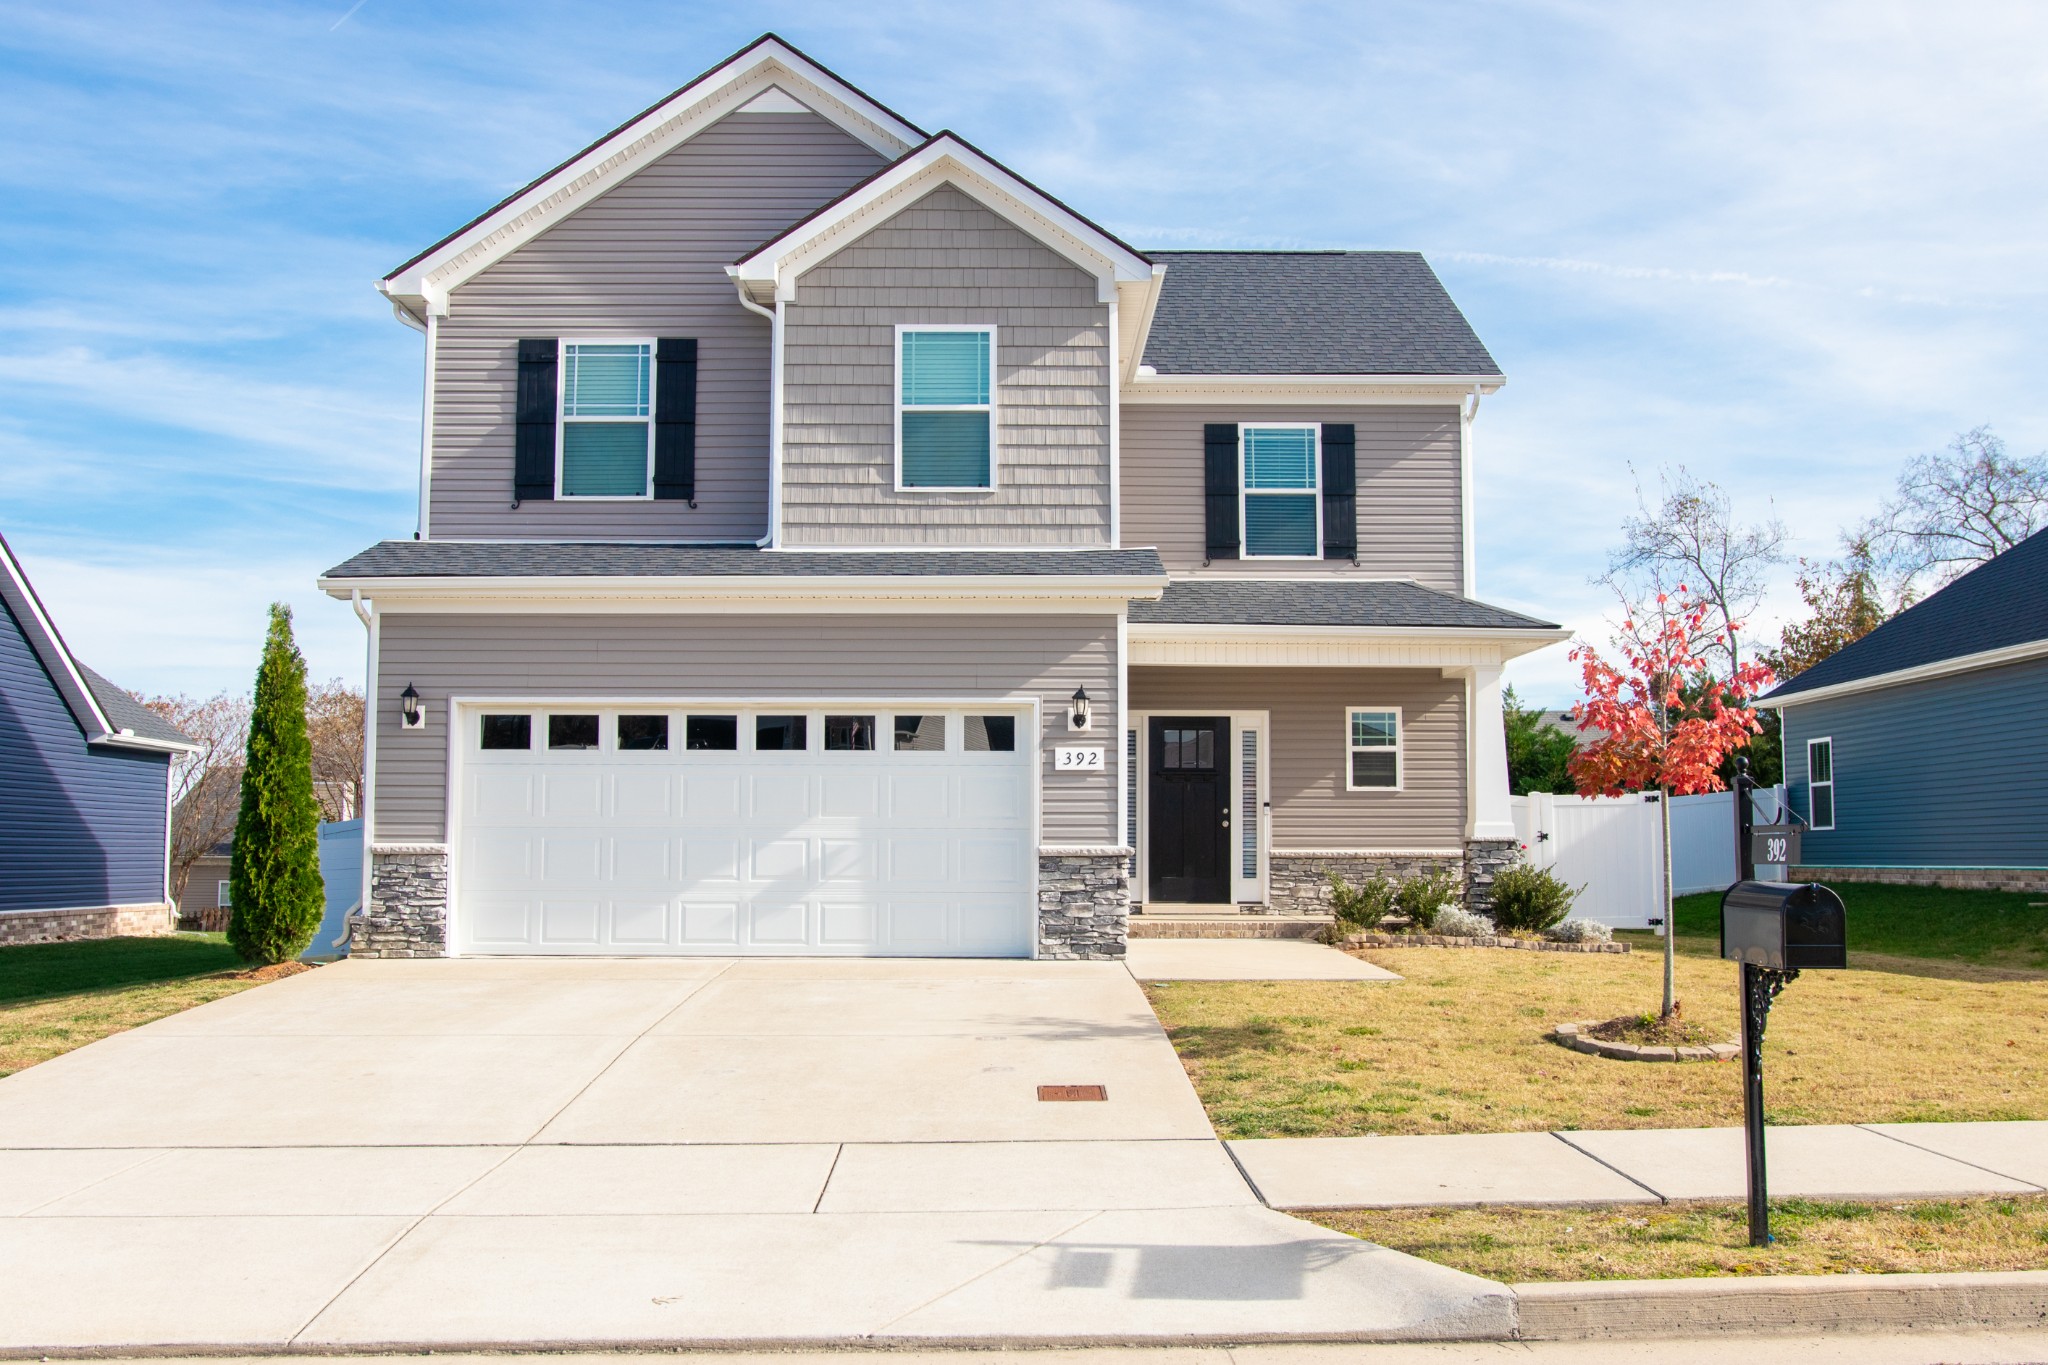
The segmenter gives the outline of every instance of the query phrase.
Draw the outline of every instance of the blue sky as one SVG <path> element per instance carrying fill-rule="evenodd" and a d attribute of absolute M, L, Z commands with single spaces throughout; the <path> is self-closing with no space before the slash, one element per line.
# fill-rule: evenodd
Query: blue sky
<path fill-rule="evenodd" d="M 2025 4 L 1282 3 L 825 3 L 124 3 L 0 5 L 0 522 L 80 656 L 137 691 L 246 687 L 270 598 L 292 601 L 315 675 L 360 677 L 363 634 L 346 607 L 313 591 L 319 570 L 414 523 L 421 339 L 392 320 L 373 278 L 764 30 L 773 29 L 925 128 L 950 127 L 1141 247 L 1398 247 L 1424 250 L 1511 378 L 1477 423 L 1480 595 L 1604 636 L 1597 574 L 1641 477 L 1678 462 L 1725 484 L 1747 516 L 1782 515 L 1802 553 L 1831 553 L 1837 527 L 1873 510 L 1903 460 L 1988 421 L 2021 453 L 2048 446 L 2047 179 L 2048 7 Z M 1561 648 L 1515 666 L 1525 695 L 1559 703 L 1573 690 Z M 1760 627 L 1792 610 L 1788 572 Z"/>

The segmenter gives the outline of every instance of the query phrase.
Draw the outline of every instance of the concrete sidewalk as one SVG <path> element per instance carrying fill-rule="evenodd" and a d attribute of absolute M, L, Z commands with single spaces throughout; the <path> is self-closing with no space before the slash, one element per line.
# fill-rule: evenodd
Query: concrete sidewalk
<path fill-rule="evenodd" d="M 1227 1144 L 1266 1204 L 1277 1209 L 1637 1203 L 1743 1198 L 1746 1189 L 1742 1130 L 1724 1128 L 1307 1139 L 1240 1140 Z M 2048 1193 L 2048 1121 L 1775 1127 L 1766 1132 L 1769 1181 L 1772 1196 L 1881 1200 Z"/>

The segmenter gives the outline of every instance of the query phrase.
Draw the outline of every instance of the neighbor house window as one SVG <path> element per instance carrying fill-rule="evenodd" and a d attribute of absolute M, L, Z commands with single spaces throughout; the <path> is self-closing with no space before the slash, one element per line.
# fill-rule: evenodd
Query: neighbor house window
<path fill-rule="evenodd" d="M 231 893 L 231 883 L 226 881 L 217 882 L 216 897 L 216 908 L 232 908 Z"/>
<path fill-rule="evenodd" d="M 652 453 L 653 403 L 653 342 L 565 342 L 561 349 L 561 431 L 559 488 L 563 497 L 642 498 L 648 496 Z"/>
<path fill-rule="evenodd" d="M 993 406 L 995 333 L 992 327 L 907 327 L 898 329 L 898 486 L 903 489 L 944 490 L 990 489 L 994 486 Z"/>
<path fill-rule="evenodd" d="M 1808 740 L 1809 824 L 1813 830 L 1832 830 L 1835 826 L 1834 781 L 1831 738 Z"/>
<path fill-rule="evenodd" d="M 1240 428 L 1243 552 L 1246 557 L 1320 558 L 1322 551 L 1319 508 L 1319 428 L 1311 423 L 1263 426 L 1244 425 Z"/>
<path fill-rule="evenodd" d="M 1394 708 L 1352 708 L 1347 711 L 1348 750 L 1347 757 L 1347 790 L 1398 790 L 1401 786 L 1401 719 L 1399 710 Z"/>

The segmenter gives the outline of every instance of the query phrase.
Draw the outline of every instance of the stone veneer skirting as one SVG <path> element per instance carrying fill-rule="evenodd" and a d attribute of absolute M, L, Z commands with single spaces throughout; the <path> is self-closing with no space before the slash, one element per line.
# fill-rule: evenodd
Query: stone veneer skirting
<path fill-rule="evenodd" d="M 2029 892 L 2048 892 L 2048 869 L 2034 868 L 1964 867 L 1952 868 L 1880 868 L 1803 866 L 1791 868 L 1788 879 L 1797 881 L 1868 883 Z"/>
<path fill-rule="evenodd" d="M 169 903 L 144 904 L 50 910 L 0 911 L 0 945 L 22 945 L 133 936 L 168 935 L 174 928 L 174 909 Z"/>
<path fill-rule="evenodd" d="M 449 865 L 446 849 L 433 846 L 393 846 L 369 850 L 372 863 L 369 904 L 363 913 L 350 917 L 350 954 L 355 957 L 446 957 Z"/>
<path fill-rule="evenodd" d="M 1131 852 L 1128 848 L 1045 850 L 1039 856 L 1038 957 L 1045 959 L 1121 960 L 1125 957 L 1130 900 L 1128 868 Z"/>
<path fill-rule="evenodd" d="M 1391 851 L 1271 851 L 1268 862 L 1268 905 L 1258 908 L 1281 914 L 1326 913 L 1332 908 L 1327 874 L 1333 872 L 1354 886 L 1380 875 L 1396 881 L 1416 876 L 1449 872 L 1462 878 L 1467 908 L 1481 914 L 1490 908 L 1490 889 L 1494 875 L 1519 857 L 1519 845 L 1513 840 L 1467 840 L 1462 853 Z"/>

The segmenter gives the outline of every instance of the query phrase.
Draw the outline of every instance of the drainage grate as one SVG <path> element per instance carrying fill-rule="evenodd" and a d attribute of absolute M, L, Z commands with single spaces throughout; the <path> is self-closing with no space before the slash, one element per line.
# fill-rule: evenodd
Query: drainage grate
<path fill-rule="evenodd" d="M 1038 1100 L 1045 1102 L 1106 1101 L 1106 1087 L 1098 1084 L 1080 1084 L 1076 1085 L 1040 1085 L 1037 1089 Z"/>

